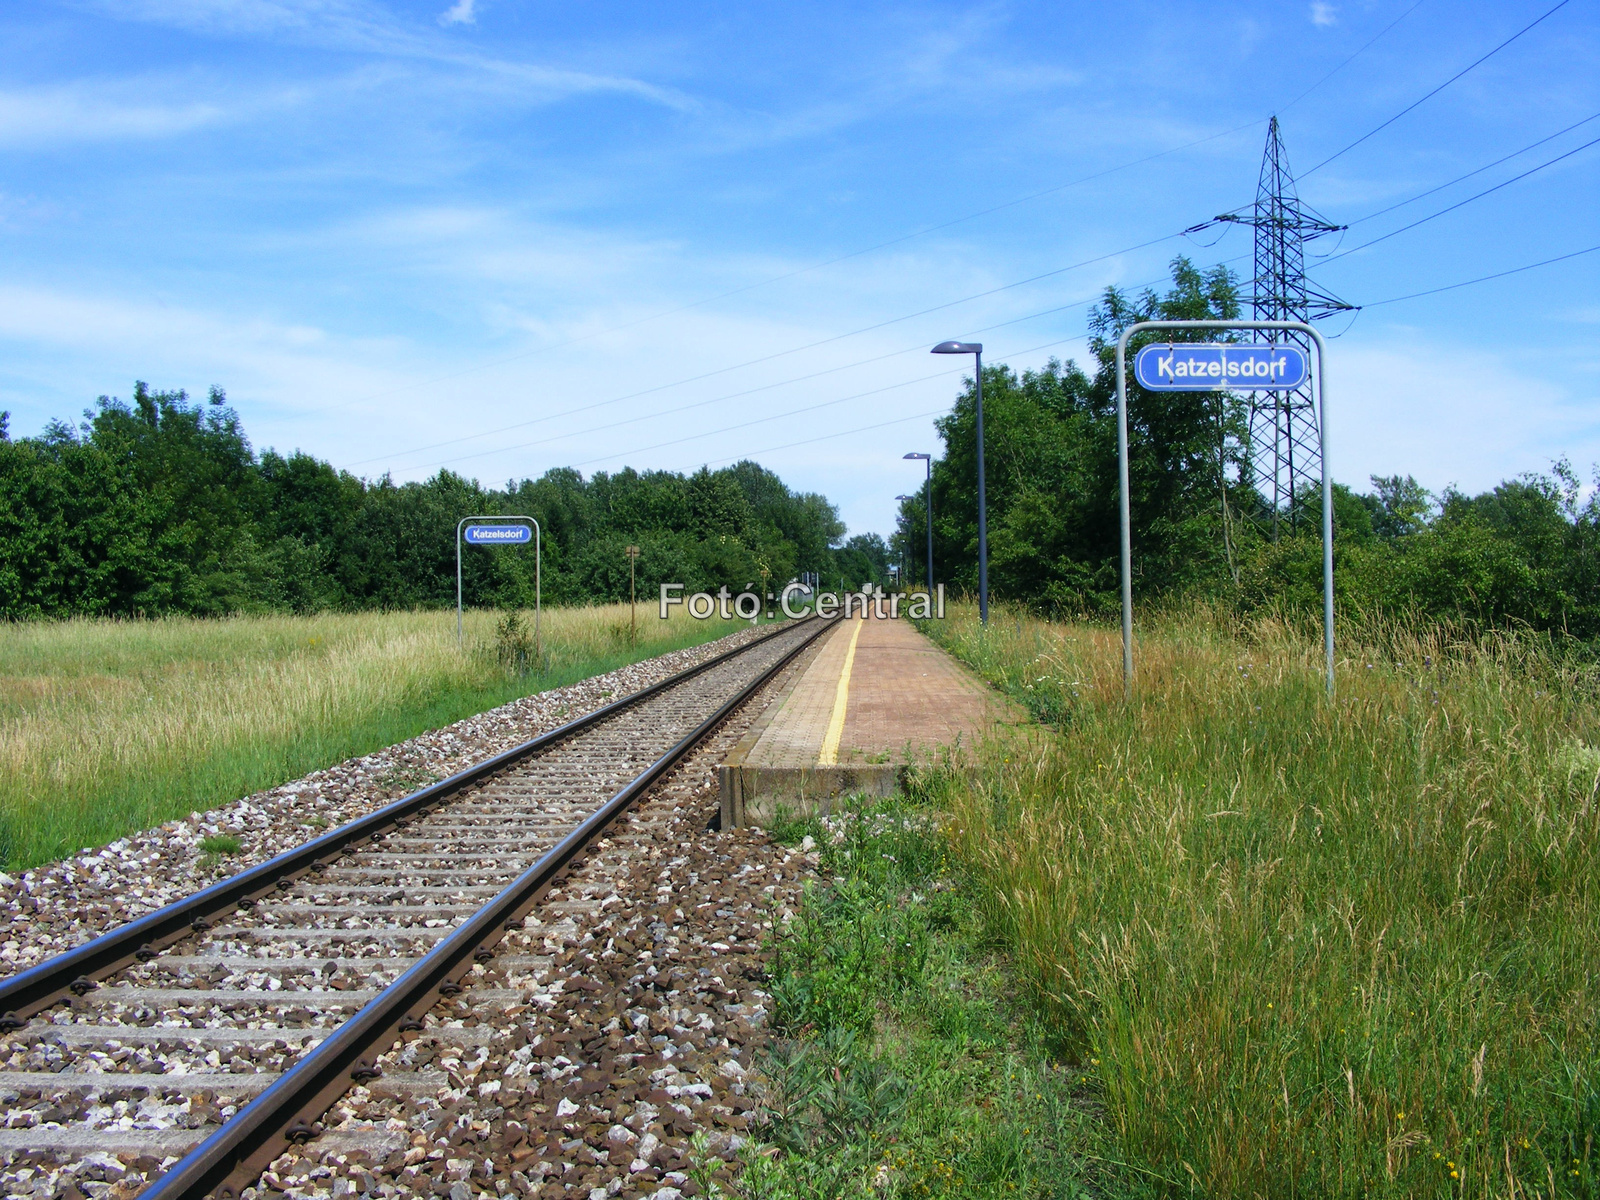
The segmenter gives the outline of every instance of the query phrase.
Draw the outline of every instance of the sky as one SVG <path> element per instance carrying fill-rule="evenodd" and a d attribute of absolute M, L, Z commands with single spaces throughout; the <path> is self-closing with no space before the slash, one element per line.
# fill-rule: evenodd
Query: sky
<path fill-rule="evenodd" d="M 1253 201 L 1268 117 L 1277 113 L 1303 201 L 1346 230 L 1311 244 L 1307 264 L 1315 285 L 1365 310 L 1329 319 L 1327 426 L 1334 477 L 1362 488 L 1372 474 L 1412 473 L 1429 488 L 1477 491 L 1566 455 L 1586 478 L 1600 456 L 1600 251 L 1517 270 L 1599 245 L 1600 7 L 1594 0 L 1327 2 L 1062 3 L 552 4 L 497 0 L 40 0 L 0 9 L 0 404 L 21 436 L 144 381 L 163 389 L 223 387 L 257 448 L 301 449 L 368 478 L 422 479 L 444 468 L 497 485 L 559 467 L 693 470 L 750 457 L 836 502 L 852 532 L 892 529 L 897 493 L 914 491 L 922 470 L 903 453 L 940 449 L 932 418 L 950 407 L 970 362 L 926 353 L 946 337 L 983 341 L 986 361 L 1036 368 L 1052 357 L 1085 359 L 1088 307 L 1106 288 L 1160 285 L 1175 254 L 1250 272 L 1249 229 L 1183 230 Z M 1415 295 L 1512 270 L 1492 282 Z"/>

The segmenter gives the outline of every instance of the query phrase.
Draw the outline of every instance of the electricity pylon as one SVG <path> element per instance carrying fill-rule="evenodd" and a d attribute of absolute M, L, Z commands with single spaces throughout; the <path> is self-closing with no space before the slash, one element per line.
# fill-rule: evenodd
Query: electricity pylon
<path fill-rule="evenodd" d="M 1354 308 L 1308 283 L 1305 272 L 1305 243 L 1347 227 L 1330 223 L 1299 200 L 1275 115 L 1270 122 L 1253 215 L 1225 214 L 1216 220 L 1249 225 L 1254 229 L 1253 313 L 1256 320 L 1309 322 Z M 1277 540 L 1281 521 L 1296 529 L 1307 502 L 1321 484 L 1315 372 L 1296 390 L 1250 394 L 1248 457 L 1252 484 L 1267 504 L 1272 538 Z M 1310 337 L 1294 331 L 1262 331 L 1256 336 L 1263 341 L 1297 345 L 1312 362 Z"/>

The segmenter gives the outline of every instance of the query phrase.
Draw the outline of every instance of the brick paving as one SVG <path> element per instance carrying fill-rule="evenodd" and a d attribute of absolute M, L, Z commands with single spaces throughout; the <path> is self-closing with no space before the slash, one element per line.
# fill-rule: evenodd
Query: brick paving
<path fill-rule="evenodd" d="M 905 764 L 959 744 L 970 744 L 1001 725 L 1019 722 L 1022 714 L 904 620 L 870 619 L 860 626 L 837 759 L 839 763 Z M 763 768 L 808 768 L 817 766 L 826 730 L 834 710 L 840 674 L 855 621 L 840 622 L 746 757 L 748 766 Z"/>

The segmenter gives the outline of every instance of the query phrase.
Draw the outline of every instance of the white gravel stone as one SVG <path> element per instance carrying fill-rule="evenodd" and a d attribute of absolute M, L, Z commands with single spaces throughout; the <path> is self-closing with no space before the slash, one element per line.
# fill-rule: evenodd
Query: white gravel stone
<path fill-rule="evenodd" d="M 15 973 L 289 849 L 610 702 L 761 635 L 752 628 L 703 645 L 672 652 L 564 687 L 524 697 L 445 727 L 204 812 L 121 838 L 104 847 L 86 848 L 72 858 L 22 872 L 18 878 L 0 873 L 0 977 Z M 237 855 L 205 855 L 199 846 L 204 837 L 231 834 L 243 844 Z"/>

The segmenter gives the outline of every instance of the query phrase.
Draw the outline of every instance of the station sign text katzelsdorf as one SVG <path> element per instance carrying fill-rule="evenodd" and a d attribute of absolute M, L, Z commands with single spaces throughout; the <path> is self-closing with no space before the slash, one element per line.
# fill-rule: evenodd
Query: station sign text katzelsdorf
<path fill-rule="evenodd" d="M 1288 390 L 1300 387 L 1309 379 L 1309 356 L 1297 346 L 1280 344 L 1231 344 L 1167 343 L 1147 345 L 1136 354 L 1134 365 L 1135 380 L 1146 389 L 1156 391 L 1236 390 L 1241 391 Z"/>
<path fill-rule="evenodd" d="M 520 524 L 482 524 L 466 526 L 463 537 L 466 543 L 473 545 L 495 545 L 527 543 L 533 541 L 533 531 L 529 526 Z"/>

